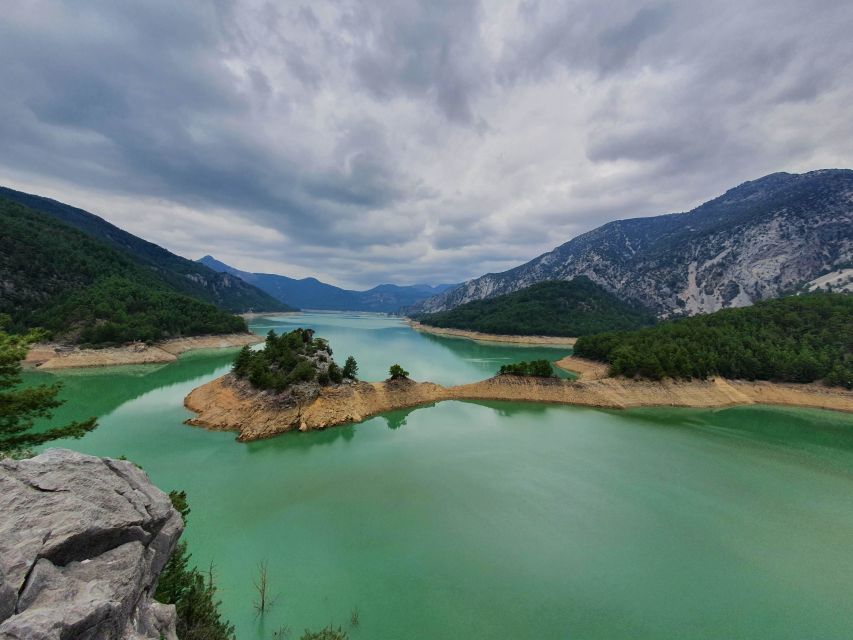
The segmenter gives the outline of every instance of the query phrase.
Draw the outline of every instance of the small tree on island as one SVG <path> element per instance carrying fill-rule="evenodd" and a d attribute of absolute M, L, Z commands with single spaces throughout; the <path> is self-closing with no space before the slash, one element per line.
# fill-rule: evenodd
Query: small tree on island
<path fill-rule="evenodd" d="M 345 362 L 342 373 L 343 377 L 348 379 L 355 380 L 357 379 L 358 369 L 358 364 L 353 356 L 348 356 Z"/>
<path fill-rule="evenodd" d="M 553 367 L 549 360 L 544 360 L 524 361 L 517 363 L 502 365 L 499 371 L 499 375 L 510 375 L 532 377 L 554 377 L 554 372 Z"/>
<path fill-rule="evenodd" d="M 31 331 L 24 335 L 7 334 L 4 329 L 11 322 L 8 315 L 0 314 L 0 457 L 23 457 L 29 454 L 28 447 L 36 446 L 60 438 L 80 438 L 97 426 L 95 417 L 81 422 L 72 422 L 64 426 L 51 428 L 37 433 L 29 432 L 38 418 L 51 418 L 52 410 L 64 403 L 56 398 L 61 388 L 61 384 L 43 385 L 26 388 L 17 388 L 22 381 L 20 361 L 25 358 L 30 344 L 42 338 L 43 334 L 37 331 Z"/>
<path fill-rule="evenodd" d="M 405 370 L 398 364 L 393 364 L 389 369 L 390 380 L 395 380 L 408 378 L 409 372 Z"/>

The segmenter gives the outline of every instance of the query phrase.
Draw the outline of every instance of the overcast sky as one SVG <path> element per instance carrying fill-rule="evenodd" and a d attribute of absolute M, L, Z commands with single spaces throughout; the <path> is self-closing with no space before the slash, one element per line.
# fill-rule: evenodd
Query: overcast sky
<path fill-rule="evenodd" d="M 668 2 L 543 0 L 478 2 L 464 0 L 299 2 L 146 0 L 15 0 L 3 3 L 0 32 L 0 184 L 49 196 L 84 208 L 191 259 L 209 253 L 239 268 L 321 278 L 340 285 L 364 287 L 383 282 L 454 282 L 514 266 L 606 221 L 689 209 L 739 183 L 769 173 L 853 165 L 853 2 L 810 0 Z"/>

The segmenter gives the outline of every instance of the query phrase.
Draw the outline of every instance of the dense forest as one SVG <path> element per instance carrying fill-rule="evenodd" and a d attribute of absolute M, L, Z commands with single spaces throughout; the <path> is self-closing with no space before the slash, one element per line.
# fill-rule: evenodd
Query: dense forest
<path fill-rule="evenodd" d="M 761 302 L 751 307 L 721 310 L 712 314 L 667 321 L 650 328 L 627 332 L 609 332 L 580 338 L 573 349 L 576 355 L 609 363 L 613 375 L 636 376 L 654 379 L 666 377 L 689 379 L 718 375 L 730 378 L 804 382 L 823 380 L 828 384 L 853 388 L 853 295 L 837 293 L 815 293 Z"/>
<path fill-rule="evenodd" d="M 580 336 L 608 330 L 633 329 L 653 324 L 654 318 L 647 310 L 621 300 L 584 276 L 579 276 L 570 281 L 552 281 L 536 284 L 516 292 L 493 298 L 469 302 L 448 311 L 424 315 L 416 318 L 424 324 L 439 327 L 477 331 L 485 333 L 517 335 Z"/>
<path fill-rule="evenodd" d="M 293 309 L 254 286 L 230 274 L 217 272 L 203 265 L 172 253 L 162 247 L 133 235 L 97 216 L 81 209 L 50 199 L 0 187 L 0 199 L 7 199 L 65 224 L 114 249 L 147 272 L 151 273 L 175 291 L 235 313 L 251 311 L 287 311 Z"/>
<path fill-rule="evenodd" d="M 246 331 L 246 324 L 242 319 L 206 303 L 177 292 L 153 273 L 135 263 L 131 258 L 108 245 L 45 215 L 0 197 L 0 307 L 0 312 L 11 316 L 10 330 L 21 331 L 34 327 L 41 327 L 51 332 L 52 338 L 94 346 L 101 346 L 139 340 L 148 341 L 181 336 Z"/>
<path fill-rule="evenodd" d="M 277 335 L 272 330 L 268 333 L 263 349 L 255 351 L 246 346 L 239 352 L 233 364 L 232 371 L 237 378 L 248 380 L 253 387 L 264 390 L 272 390 L 279 394 L 292 386 L 301 383 L 316 383 L 320 385 L 339 384 L 345 379 L 355 379 L 358 369 L 356 361 L 352 356 L 348 357 L 342 369 L 332 358 L 332 350 L 327 341 L 320 338 L 315 338 L 313 330 L 299 328 L 284 334 Z"/>

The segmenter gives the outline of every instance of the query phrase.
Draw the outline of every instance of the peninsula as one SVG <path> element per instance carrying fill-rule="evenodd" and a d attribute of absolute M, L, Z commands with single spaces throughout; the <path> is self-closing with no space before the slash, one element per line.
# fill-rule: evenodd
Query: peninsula
<path fill-rule="evenodd" d="M 407 323 L 413 329 L 420 332 L 449 337 L 463 338 L 477 341 L 535 345 L 568 346 L 573 346 L 577 340 L 577 337 L 538 335 L 518 335 L 485 333 L 477 331 L 433 326 L 422 323 L 416 320 L 407 319 Z"/>
<path fill-rule="evenodd" d="M 656 381 L 609 377 L 571 381 L 554 378 L 530 378 L 503 374 L 475 383 L 446 387 L 429 382 L 417 382 L 407 379 L 378 382 L 353 382 L 320 389 L 317 395 L 304 403 L 282 405 L 273 393 L 256 391 L 247 383 L 227 374 L 195 389 L 185 398 L 185 406 L 197 414 L 188 424 L 215 430 L 237 431 L 239 441 L 253 441 L 296 430 L 307 431 L 361 421 L 379 413 L 449 400 L 490 401 L 500 400 L 549 403 L 618 409 L 661 406 L 709 408 L 751 404 L 787 405 L 853 412 L 853 392 L 840 388 L 813 384 L 777 383 L 762 381 L 729 380 L 722 378 L 688 381 L 666 380 Z M 568 369 L 590 370 L 596 364 L 563 359 L 561 366 Z"/>
<path fill-rule="evenodd" d="M 241 333 L 174 338 L 153 343 L 135 342 L 121 346 L 100 348 L 85 348 L 54 343 L 38 343 L 31 346 L 24 361 L 26 365 L 41 370 L 53 370 L 122 365 L 153 364 L 163 364 L 175 361 L 180 354 L 193 350 L 241 347 L 262 342 L 263 338 L 252 333 L 245 332 Z"/>

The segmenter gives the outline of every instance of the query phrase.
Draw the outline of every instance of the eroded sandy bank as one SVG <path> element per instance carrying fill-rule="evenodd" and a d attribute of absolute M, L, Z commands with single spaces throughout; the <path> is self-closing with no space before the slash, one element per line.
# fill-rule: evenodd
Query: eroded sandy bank
<path fill-rule="evenodd" d="M 718 379 L 705 381 L 639 381 L 616 378 L 575 381 L 499 376 L 471 384 L 447 387 L 427 382 L 402 381 L 370 383 L 364 382 L 332 388 L 323 388 L 318 397 L 300 406 L 284 407 L 278 405 L 273 394 L 252 392 L 242 383 L 227 375 L 196 388 L 185 399 L 185 406 L 199 415 L 186 423 L 211 429 L 238 431 L 240 441 L 256 440 L 289 431 L 319 429 L 362 420 L 382 412 L 434 403 L 446 400 L 500 400 L 553 403 L 617 409 L 662 406 L 710 408 L 749 404 L 789 405 L 853 412 L 853 392 L 814 384 L 782 384 Z"/>
<path fill-rule="evenodd" d="M 251 333 L 237 333 L 220 335 L 191 337 L 167 340 L 151 345 L 140 343 L 101 349 L 87 349 L 44 343 L 33 345 L 30 349 L 25 360 L 25 364 L 44 370 L 51 370 L 136 364 L 168 363 L 176 360 L 178 355 L 191 350 L 236 347 L 262 342 L 263 338 Z"/>
<path fill-rule="evenodd" d="M 608 365 L 595 361 L 576 357 L 570 355 L 556 361 L 554 364 L 563 369 L 577 374 L 578 378 L 586 381 L 599 379 L 607 377 L 609 369 Z"/>
<path fill-rule="evenodd" d="M 407 318 L 406 322 L 414 329 L 421 332 L 444 336 L 464 338 L 480 341 L 538 345 L 565 346 L 573 346 L 578 338 L 572 337 L 542 336 L 526 336 L 495 334 L 490 334 L 473 331 L 429 326 Z"/>

